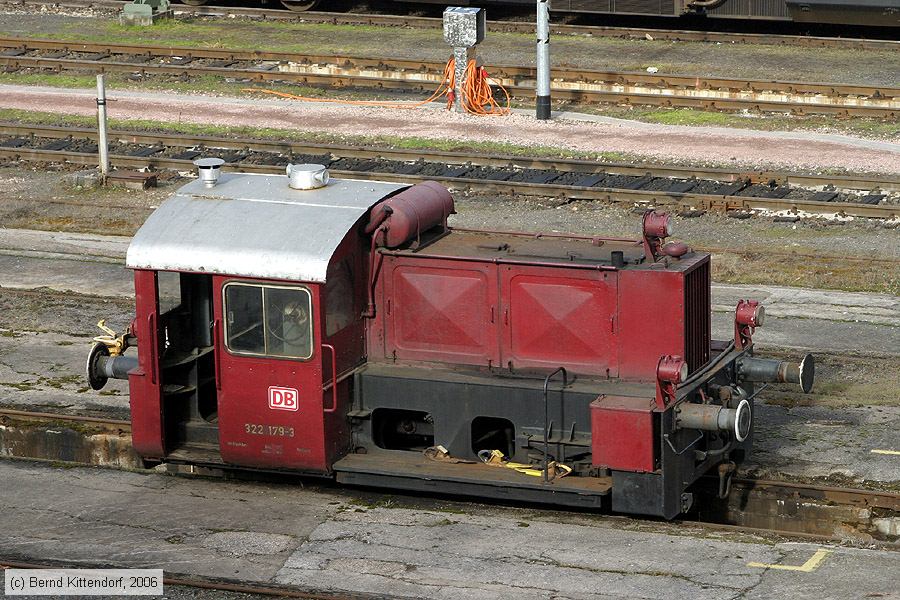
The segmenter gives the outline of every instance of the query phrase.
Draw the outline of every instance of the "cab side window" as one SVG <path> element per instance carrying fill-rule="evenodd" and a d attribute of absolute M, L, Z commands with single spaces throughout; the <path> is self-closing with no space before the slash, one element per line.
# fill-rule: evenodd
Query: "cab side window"
<path fill-rule="evenodd" d="M 227 347 L 232 353 L 302 359 L 309 358 L 312 354 L 311 295 L 305 288 L 296 288 L 230 283 L 224 289 L 225 335 Z"/>
<path fill-rule="evenodd" d="M 355 292 L 353 284 L 352 272 L 346 260 L 329 265 L 324 292 L 325 304 L 325 320 L 326 336 L 330 337 L 352 323 L 355 317 Z"/>

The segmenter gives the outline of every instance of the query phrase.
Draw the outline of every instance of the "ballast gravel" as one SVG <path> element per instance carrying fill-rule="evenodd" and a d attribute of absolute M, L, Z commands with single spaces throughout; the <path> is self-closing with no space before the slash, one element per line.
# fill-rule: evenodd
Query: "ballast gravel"
<path fill-rule="evenodd" d="M 478 142 L 500 142 L 518 145 L 551 147 L 578 152 L 616 152 L 656 159 L 727 164 L 749 169 L 785 169 L 813 171 L 825 169 L 839 169 L 864 173 L 900 173 L 900 144 L 879 142 L 874 148 L 871 141 L 838 136 L 821 139 L 803 133 L 743 131 L 714 128 L 638 124 L 627 121 L 586 122 L 562 119 L 545 122 L 523 114 L 481 117 L 448 112 L 434 107 L 406 109 L 253 98 L 217 98 L 208 96 L 123 91 L 110 93 L 109 116 L 114 119 L 153 119 L 161 122 L 290 129 L 297 130 L 299 140 L 303 132 L 328 133 L 340 136 L 392 136 Z M 10 85 L 0 87 L 0 107 L 62 114 L 93 115 L 96 109 L 93 90 L 74 90 Z"/>

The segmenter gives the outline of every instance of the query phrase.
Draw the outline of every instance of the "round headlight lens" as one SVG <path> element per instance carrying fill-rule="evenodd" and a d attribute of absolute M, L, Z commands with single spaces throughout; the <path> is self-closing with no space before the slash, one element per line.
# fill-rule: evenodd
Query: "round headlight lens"
<path fill-rule="evenodd" d="M 689 372 L 689 367 L 687 363 L 683 362 L 680 368 L 679 375 L 679 382 L 683 382 L 687 379 Z"/>

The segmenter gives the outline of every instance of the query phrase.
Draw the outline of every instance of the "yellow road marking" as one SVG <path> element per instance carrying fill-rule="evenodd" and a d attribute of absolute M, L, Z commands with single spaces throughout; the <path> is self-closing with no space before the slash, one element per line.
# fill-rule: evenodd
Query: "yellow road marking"
<path fill-rule="evenodd" d="M 801 566 L 797 566 L 774 564 L 769 564 L 753 562 L 747 563 L 748 567 L 772 569 L 792 571 L 811 572 L 817 569 L 831 551 L 824 549 L 818 549 L 814 555 Z"/>
<path fill-rule="evenodd" d="M 900 456 L 900 451 L 895 450 L 877 449 L 873 449 L 869 451 L 872 452 L 870 453 L 889 455 L 896 455 Z"/>

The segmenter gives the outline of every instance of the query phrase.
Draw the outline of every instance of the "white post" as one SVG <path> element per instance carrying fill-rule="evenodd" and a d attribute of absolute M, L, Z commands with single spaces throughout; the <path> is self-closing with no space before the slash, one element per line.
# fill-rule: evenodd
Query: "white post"
<path fill-rule="evenodd" d="M 475 47 L 454 47 L 453 51 L 454 59 L 454 99 L 453 106 L 455 111 L 463 113 L 466 112 L 464 94 L 467 68 L 470 61 L 475 59 Z"/>
<path fill-rule="evenodd" d="M 464 90 L 467 65 L 476 58 L 475 46 L 483 41 L 486 28 L 485 10 L 479 8 L 463 7 L 447 7 L 443 14 L 443 31 L 445 41 L 453 47 L 454 65 L 454 97 L 453 108 L 459 112 L 465 112 Z"/>
<path fill-rule="evenodd" d="M 551 116 L 550 93 L 550 37 L 549 14 L 549 0 L 537 0 L 537 20 L 536 27 L 537 39 L 536 43 L 537 49 L 536 63 L 537 67 L 536 96 L 536 118 L 540 120 L 549 120 Z"/>
<path fill-rule="evenodd" d="M 98 127 L 99 138 L 98 142 L 99 156 L 99 166 L 103 180 L 108 176 L 109 168 L 107 130 L 107 116 L 105 86 L 105 78 L 104 74 L 97 74 L 97 93 Z"/>

